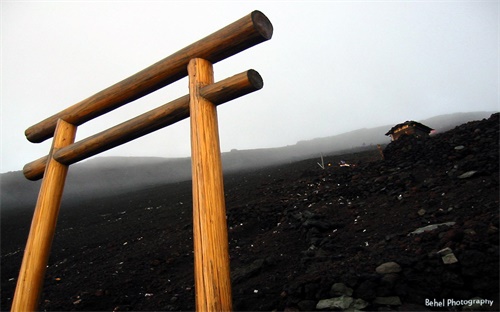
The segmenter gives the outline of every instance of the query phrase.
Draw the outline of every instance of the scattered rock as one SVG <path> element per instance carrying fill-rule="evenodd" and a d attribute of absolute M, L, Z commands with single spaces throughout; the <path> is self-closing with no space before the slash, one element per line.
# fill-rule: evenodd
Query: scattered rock
<path fill-rule="evenodd" d="M 440 258 L 443 259 L 443 263 L 446 264 L 450 264 L 459 262 L 458 261 L 457 257 L 455 257 L 455 255 L 451 253 L 452 254 L 448 254 Z"/>
<path fill-rule="evenodd" d="M 380 281 L 382 286 L 386 286 L 390 288 L 394 287 L 394 286 L 401 275 L 394 273 L 389 273 L 383 275 Z"/>
<path fill-rule="evenodd" d="M 478 171 L 475 171 L 474 170 L 466 172 L 459 176 L 457 177 L 460 179 L 465 179 L 473 177 Z"/>
<path fill-rule="evenodd" d="M 373 161 L 367 157 L 364 164 L 347 168 L 326 167 L 322 170 L 311 160 L 226 176 L 227 222 L 232 227 L 229 234 L 235 310 L 258 311 L 313 311 L 319 305 L 327 310 L 378 310 L 425 311 L 424 299 L 441 298 L 466 299 L 476 297 L 498 300 L 498 165 L 498 118 L 487 127 L 475 122 L 424 140 L 409 138 L 389 144 L 386 159 Z M 183 199 L 166 190 L 176 185 L 152 189 L 146 196 L 136 193 L 102 201 L 103 211 L 96 220 L 84 209 L 68 209 L 61 221 L 63 231 L 72 225 L 72 235 L 56 235 L 59 239 L 52 255 L 40 308 L 44 310 L 93 310 L 117 307 L 119 311 L 148 310 L 189 311 L 195 309 L 192 273 L 192 226 L 188 219 L 177 219 L 189 215 L 190 188 Z M 14 237 L 2 239 L 2 273 L 16 271 L 19 261 L 8 253 L 22 248 L 21 244 L 5 247 Z M 2 310 L 8 310 L 14 284 L 2 276 Z M 112 216 L 126 209 L 127 213 L 117 224 L 100 223 L 103 214 L 114 210 Z M 127 249 L 108 237 L 126 234 L 115 241 L 128 241 Z M 65 218 L 72 212 L 82 230 Z M 146 207 L 165 207 L 152 213 L 144 213 Z M 469 178 L 459 178 L 463 173 L 479 170 Z M 182 199 L 186 205 L 169 205 L 170 200 L 177 203 Z M 155 295 L 146 298 L 144 286 Z M 110 263 L 122 263 L 117 271 Z M 391 270 L 386 261 L 397 263 Z M 93 244 L 80 245 L 86 239 Z M 140 286 L 135 280 L 145 280 Z M 471 131 L 481 128 L 471 136 Z"/>
<path fill-rule="evenodd" d="M 490 225 L 487 231 L 488 234 L 492 234 L 493 235 L 498 234 L 499 230 L 498 227 L 496 227 L 492 225 Z"/>
<path fill-rule="evenodd" d="M 458 260 L 451 249 L 452 248 L 447 247 L 447 248 L 441 250 L 436 253 L 441 256 L 444 264 L 450 264 L 457 263 L 458 261 Z"/>
<path fill-rule="evenodd" d="M 344 310 L 348 308 L 353 302 L 354 301 L 352 297 L 346 296 L 342 296 L 338 297 L 329 299 L 324 299 L 319 301 L 316 306 L 316 309 L 320 310 L 327 309 L 339 309 Z"/>
<path fill-rule="evenodd" d="M 458 261 L 458 260 L 454 254 L 452 253 L 450 254 L 449 254 L 442 256 L 442 260 L 444 264 L 450 264 L 457 263 Z"/>
<path fill-rule="evenodd" d="M 446 223 L 434 224 L 419 228 L 408 234 L 411 235 L 420 234 L 425 232 L 432 231 L 442 226 L 451 226 L 455 225 L 455 222 L 444 222 Z"/>
<path fill-rule="evenodd" d="M 441 250 L 440 250 L 436 253 L 441 256 L 447 255 L 453 253 L 452 249 L 448 247 L 446 248 L 445 248 Z"/>
<path fill-rule="evenodd" d="M 369 306 L 369 303 L 362 299 L 358 298 L 356 299 L 355 299 L 349 308 L 353 309 L 354 311 L 361 310 Z"/>
<path fill-rule="evenodd" d="M 398 263 L 394 262 L 387 262 L 380 265 L 376 268 L 376 272 L 380 274 L 398 273 L 402 271 L 402 269 L 400 265 Z"/>
<path fill-rule="evenodd" d="M 330 292 L 332 296 L 344 296 L 342 295 L 348 296 L 352 296 L 353 292 L 353 289 L 348 287 L 343 283 L 336 283 L 332 285 Z"/>

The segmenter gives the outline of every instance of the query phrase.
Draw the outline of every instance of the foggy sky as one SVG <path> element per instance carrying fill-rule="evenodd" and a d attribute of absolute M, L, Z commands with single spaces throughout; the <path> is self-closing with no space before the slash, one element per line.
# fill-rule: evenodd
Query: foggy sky
<path fill-rule="evenodd" d="M 220 139 L 222 151 L 291 145 L 298 141 L 344 133 L 352 130 L 427 118 L 437 115 L 458 112 L 499 111 L 499 1 L 173 1 L 33 2 L 1 1 L 1 172 L 21 170 L 24 164 L 47 154 L 52 140 L 39 144 L 30 143 L 23 135 L 26 128 L 68 107 L 133 74 L 255 10 L 261 10 L 275 26 L 272 39 L 214 65 L 216 81 L 250 69 L 256 69 L 264 79 L 264 89 L 218 107 Z M 184 121 L 99 155 L 182 157 L 190 155 L 189 121 Z M 186 77 L 174 84 L 78 127 L 77 140 L 108 128 L 188 93 L 188 83 Z"/>

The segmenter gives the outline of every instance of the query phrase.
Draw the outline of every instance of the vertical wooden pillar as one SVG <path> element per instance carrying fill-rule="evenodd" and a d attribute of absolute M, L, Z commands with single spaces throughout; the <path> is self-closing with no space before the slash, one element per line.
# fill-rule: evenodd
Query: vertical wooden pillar
<path fill-rule="evenodd" d="M 190 100 L 190 112 L 193 184 L 193 227 L 196 303 L 197 311 L 232 311 L 229 253 L 226 215 L 217 118 L 217 114 L 215 105 L 199 95 L 199 88 L 213 83 L 213 69 L 211 63 L 203 59 L 192 59 L 188 65 Z"/>
<path fill-rule="evenodd" d="M 22 311 L 33 311 L 37 310 L 45 273 L 57 220 L 64 186 L 67 174 L 68 167 L 59 163 L 52 158 L 53 153 L 60 148 L 72 144 L 74 141 L 77 127 L 64 121 L 65 120 L 59 119 L 56 127 L 47 165 L 37 201 L 31 226 L 13 300 L 11 311 L 15 312 Z"/>

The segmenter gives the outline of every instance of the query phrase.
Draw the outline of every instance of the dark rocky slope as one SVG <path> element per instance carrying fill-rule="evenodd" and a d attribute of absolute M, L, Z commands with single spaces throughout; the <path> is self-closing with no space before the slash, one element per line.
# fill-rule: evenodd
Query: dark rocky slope
<path fill-rule="evenodd" d="M 468 123 L 422 141 L 408 137 L 388 145 L 384 151 L 385 161 L 376 149 L 347 155 L 325 157 L 325 169 L 320 169 L 315 159 L 259 170 L 228 174 L 225 180 L 235 310 L 258 311 L 358 310 L 367 311 L 484 310 L 499 311 L 499 117 L 496 113 L 488 119 Z M 193 262 L 191 232 L 191 189 L 189 181 L 156 187 L 125 195 L 62 208 L 40 308 L 53 311 L 194 310 Z M 1 309 L 9 310 L 30 220 L 12 211 L 2 215 Z M 469 306 L 472 298 L 493 301 L 492 305 L 483 301 L 481 306 Z M 339 167 L 341 160 L 356 166 Z"/>

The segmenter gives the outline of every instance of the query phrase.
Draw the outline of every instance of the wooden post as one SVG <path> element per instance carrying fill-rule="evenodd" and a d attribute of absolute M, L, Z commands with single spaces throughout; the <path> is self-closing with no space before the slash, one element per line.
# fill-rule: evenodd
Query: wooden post
<path fill-rule="evenodd" d="M 383 150 L 380 144 L 377 144 L 377 147 L 379 152 L 381 156 L 381 159 L 384 160 L 385 160 L 385 158 Z"/>
<path fill-rule="evenodd" d="M 22 262 L 12 306 L 11 311 L 33 311 L 37 310 L 47 264 L 49 256 L 60 206 L 65 181 L 67 174 L 68 166 L 59 163 L 52 158 L 55 151 L 74 142 L 77 127 L 60 119 L 57 124 L 51 149 L 49 156 L 49 162 L 46 169 L 40 190 Z"/>
<path fill-rule="evenodd" d="M 230 272 L 228 237 L 220 151 L 216 106 L 200 95 L 200 89 L 205 86 L 214 82 L 212 64 L 206 60 L 197 58 L 191 60 L 188 65 L 190 102 L 193 190 L 193 229 L 196 305 L 197 311 L 232 311 Z"/>

